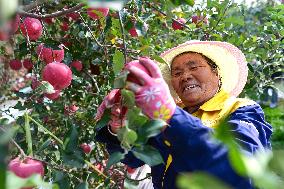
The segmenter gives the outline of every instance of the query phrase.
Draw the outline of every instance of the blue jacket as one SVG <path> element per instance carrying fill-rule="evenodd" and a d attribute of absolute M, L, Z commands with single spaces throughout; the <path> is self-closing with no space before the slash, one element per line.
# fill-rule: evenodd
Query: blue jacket
<path fill-rule="evenodd" d="M 177 106 L 174 114 L 169 122 L 169 126 L 162 132 L 147 142 L 159 150 L 165 163 L 170 153 L 172 157 L 172 162 L 165 173 L 165 164 L 163 164 L 152 167 L 152 181 L 155 189 L 172 189 L 176 188 L 175 181 L 178 173 L 183 172 L 204 171 L 213 175 L 235 188 L 242 189 L 254 188 L 250 179 L 238 175 L 232 168 L 228 159 L 228 150 L 226 146 L 216 141 L 216 139 L 212 139 L 212 135 L 213 129 L 203 125 L 200 119 L 193 116 Z M 240 107 L 230 115 L 228 120 L 230 129 L 235 135 L 237 140 L 245 151 L 252 155 L 257 149 L 268 148 L 272 148 L 269 140 L 272 133 L 272 128 L 264 119 L 264 115 L 262 109 L 258 104 Z M 117 151 L 122 151 L 117 138 L 110 134 L 105 126 L 98 133 L 97 140 L 106 143 L 107 148 L 110 153 Z M 122 162 L 133 168 L 141 166 L 145 163 L 135 157 L 130 152 Z M 164 143 L 167 141 L 172 145 L 169 146 Z"/>

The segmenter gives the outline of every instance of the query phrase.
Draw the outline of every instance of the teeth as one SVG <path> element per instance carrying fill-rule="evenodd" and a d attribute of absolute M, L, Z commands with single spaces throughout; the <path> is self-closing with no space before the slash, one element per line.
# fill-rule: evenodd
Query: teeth
<path fill-rule="evenodd" d="M 196 87 L 196 85 L 190 85 L 186 87 L 185 90 L 188 90 Z"/>

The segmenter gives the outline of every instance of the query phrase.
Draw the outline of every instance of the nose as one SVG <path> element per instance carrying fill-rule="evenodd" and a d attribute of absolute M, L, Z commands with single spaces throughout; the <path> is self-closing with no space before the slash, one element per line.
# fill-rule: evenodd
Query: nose
<path fill-rule="evenodd" d="M 191 79 L 193 79 L 193 77 L 191 73 L 190 72 L 186 72 L 182 75 L 181 80 L 183 81 L 187 81 Z"/>

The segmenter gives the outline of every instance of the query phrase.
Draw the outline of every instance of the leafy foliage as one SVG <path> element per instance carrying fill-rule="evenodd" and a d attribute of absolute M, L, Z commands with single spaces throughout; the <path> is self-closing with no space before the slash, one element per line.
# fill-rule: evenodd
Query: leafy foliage
<path fill-rule="evenodd" d="M 160 133 L 160 129 L 166 124 L 160 120 L 150 120 L 136 107 L 133 93 L 125 89 L 121 90 L 123 98 L 123 104 L 129 108 L 126 126 L 118 132 L 118 136 L 123 152 L 108 154 L 104 145 L 95 141 L 97 131 L 109 123 L 111 113 L 109 109 L 105 111 L 103 117 L 98 121 L 94 119 L 98 107 L 107 93 L 113 88 L 124 88 L 128 72 L 119 72 L 124 68 L 124 63 L 142 56 L 148 56 L 160 62 L 164 62 L 159 56 L 161 52 L 188 40 L 217 40 L 227 41 L 239 47 L 245 54 L 248 62 L 249 72 L 248 82 L 241 96 L 261 100 L 264 89 L 269 86 L 278 87 L 274 86 L 276 79 L 272 74 L 283 73 L 283 49 L 284 5 L 273 1 L 263 2 L 258 0 L 255 6 L 239 5 L 228 0 L 197 1 L 189 0 L 156 0 L 152 1 L 140 0 L 129 1 L 117 1 L 120 5 L 124 3 L 124 7 L 118 13 L 117 9 L 110 10 L 109 15 L 96 20 L 91 19 L 86 13 L 87 5 L 73 12 L 78 18 L 73 18 L 65 14 L 52 18 L 51 24 L 44 19 L 40 20 L 44 26 L 43 36 L 37 41 L 28 41 L 19 31 L 6 42 L 0 40 L 0 104 L 1 108 L 0 127 L 6 128 L 5 134 L 0 131 L 0 188 L 22 187 L 26 183 L 39 184 L 43 181 L 37 177 L 24 180 L 18 179 L 16 183 L 9 182 L 16 177 L 6 173 L 7 160 L 22 153 L 19 149 L 7 144 L 12 139 L 28 154 L 41 161 L 46 162 L 45 182 L 51 180 L 61 188 L 120 188 L 123 183 L 125 168 L 119 161 L 124 158 L 127 153 L 131 152 L 137 157 L 150 165 L 161 164 L 163 160 L 157 150 L 147 144 L 150 138 Z M 283 175 L 283 164 L 279 163 L 278 155 L 263 154 L 249 159 L 244 158 L 226 127 L 221 127 L 216 133 L 217 138 L 228 145 L 233 166 L 242 174 L 251 176 L 259 187 L 272 188 L 279 183 L 278 178 L 271 170 L 269 166 L 279 175 Z M 71 68 L 73 75 L 72 83 L 68 88 L 61 91 L 59 99 L 51 100 L 46 97 L 44 93 L 51 93 L 54 89 L 46 83 L 42 82 L 36 89 L 30 89 L 34 82 L 42 80 L 41 73 L 45 65 L 36 52 L 38 46 L 43 43 L 47 47 L 58 50 L 60 44 L 64 44 L 65 53 L 63 63 Z M 79 5 L 79 1 L 60 0 L 38 5 L 36 9 L 28 11 L 33 14 L 48 14 Z M 275 128 L 276 132 L 273 136 L 273 141 L 283 141 L 282 115 L 277 116 L 281 109 L 265 109 L 268 119 Z M 202 186 L 204 177 L 214 186 L 219 186 L 219 182 L 213 178 L 198 174 L 183 178 L 179 181 L 181 188 L 191 184 L 192 188 Z M 31 59 L 34 65 L 32 70 L 26 70 L 22 69 L 18 72 L 9 70 L 9 60 L 16 59 L 22 60 L 26 58 Z M 172 21 L 181 17 L 187 20 L 183 30 L 173 30 L 171 27 Z M 15 102 L 14 108 L 25 112 L 16 113 L 1 104 L 6 102 Z M 79 145 L 83 143 L 88 143 L 92 149 L 91 154 L 84 154 Z M 3 21 L 0 14 L 0 26 L 8 18 L 11 11 L 15 11 L 15 6 L 12 2 Z M 81 60 L 83 68 L 81 72 L 71 66 L 74 60 Z M 191 19 L 195 15 L 204 17 L 196 25 Z M 129 31 L 134 28 L 137 33 L 137 37 L 133 37 Z M 79 109 L 75 111 L 69 110 L 71 105 L 76 105 Z M 95 166 L 99 164 L 108 169 L 101 170 Z M 3 117 L 11 116 L 9 125 Z M 63 23 L 67 23 L 68 29 L 62 30 Z M 89 1 L 93 5 L 100 1 Z M 24 1 L 29 4 L 35 1 Z M 0 13 L 4 13 L 2 5 Z M 18 184 L 12 187 L 8 184 Z M 107 161 L 106 165 L 102 164 Z"/>

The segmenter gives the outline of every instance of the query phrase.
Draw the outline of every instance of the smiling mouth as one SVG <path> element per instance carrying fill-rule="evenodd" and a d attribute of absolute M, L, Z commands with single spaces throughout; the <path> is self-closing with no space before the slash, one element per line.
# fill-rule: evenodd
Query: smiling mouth
<path fill-rule="evenodd" d="M 193 84 L 191 85 L 187 85 L 183 88 L 183 92 L 192 90 L 197 88 L 198 87 L 200 86 Z"/>

